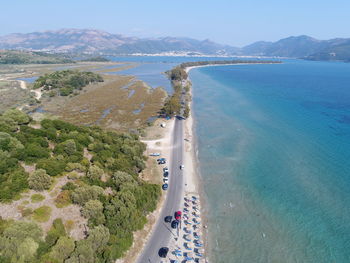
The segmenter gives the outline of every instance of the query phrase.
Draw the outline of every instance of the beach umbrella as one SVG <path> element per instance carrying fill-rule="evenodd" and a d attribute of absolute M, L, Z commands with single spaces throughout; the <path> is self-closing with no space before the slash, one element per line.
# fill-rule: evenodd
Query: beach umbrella
<path fill-rule="evenodd" d="M 192 240 L 190 236 L 188 235 L 184 235 L 184 239 L 187 241 L 191 241 Z"/>
<path fill-rule="evenodd" d="M 188 250 L 192 250 L 193 246 L 192 243 L 185 243 L 185 248 Z"/>
<path fill-rule="evenodd" d="M 184 220 L 184 223 L 187 225 L 192 225 L 192 223 L 190 221 L 186 220 Z"/>
<path fill-rule="evenodd" d="M 193 231 L 188 228 L 186 227 L 185 226 L 184 230 L 186 233 L 191 234 L 192 232 Z"/>

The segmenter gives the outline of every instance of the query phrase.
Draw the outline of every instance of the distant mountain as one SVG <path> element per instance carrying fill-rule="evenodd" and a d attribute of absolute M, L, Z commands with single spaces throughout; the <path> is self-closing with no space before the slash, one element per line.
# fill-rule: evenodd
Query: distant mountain
<path fill-rule="evenodd" d="M 319 40 L 305 35 L 299 36 L 293 36 L 274 42 L 259 41 L 241 48 L 216 43 L 209 40 L 199 40 L 188 38 L 171 37 L 155 38 L 144 38 L 128 37 L 118 34 L 113 34 L 103 31 L 91 29 L 63 29 L 55 31 L 36 32 L 24 34 L 12 34 L 0 37 L 0 49 L 9 49 L 44 52 L 55 53 L 72 53 L 89 54 L 93 56 L 102 55 L 160 54 L 197 55 L 225 55 L 236 56 L 240 55 L 249 56 L 284 57 L 297 58 L 301 58 L 313 60 L 335 60 L 350 61 L 350 39 L 343 39 Z"/>
<path fill-rule="evenodd" d="M 201 41 L 188 38 L 177 38 L 173 37 L 157 38 L 145 38 L 127 37 L 98 30 L 86 29 L 63 29 L 55 31 L 36 32 L 24 34 L 12 34 L 0 37 L 0 49 L 34 50 L 36 51 L 70 53 L 107 54 L 130 54 L 143 53 L 152 54 L 166 52 L 189 52 L 197 54 L 210 54 L 214 55 L 227 54 L 232 54 L 240 49 L 229 46 L 218 44 L 208 40 Z"/>
<path fill-rule="evenodd" d="M 333 40 L 333 43 L 326 48 L 320 51 L 308 56 L 307 59 L 312 60 L 332 60 L 350 62 L 350 39 L 339 39 L 337 40 Z"/>
<path fill-rule="evenodd" d="M 317 60 L 341 60 L 345 61 L 350 60 L 350 39 L 342 39 L 320 40 L 307 36 L 304 35 L 300 36 L 293 36 L 274 42 L 268 42 L 260 41 L 244 47 L 241 49 L 240 54 L 245 55 L 286 57 L 297 58 L 303 58 Z"/>

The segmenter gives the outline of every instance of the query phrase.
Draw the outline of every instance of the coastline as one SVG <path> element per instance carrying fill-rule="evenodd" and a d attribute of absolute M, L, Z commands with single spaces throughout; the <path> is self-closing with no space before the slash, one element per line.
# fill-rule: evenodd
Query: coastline
<path fill-rule="evenodd" d="M 189 178 L 192 182 L 191 189 L 195 194 L 199 196 L 200 203 L 202 204 L 200 207 L 200 217 L 202 224 L 202 228 L 204 248 L 204 262 L 209 262 L 208 247 L 208 236 L 207 219 L 206 212 L 207 214 L 207 209 L 203 204 L 205 204 L 205 196 L 201 178 L 200 174 L 200 169 L 198 155 L 198 146 L 197 139 L 195 131 L 195 118 L 193 112 L 193 95 L 192 84 L 188 74 L 186 81 L 191 87 L 189 93 L 191 98 L 189 102 L 190 113 L 188 118 L 185 121 L 185 138 L 190 138 L 189 142 L 185 147 L 185 152 L 184 156 L 186 168 L 187 173 L 185 173 L 186 179 Z M 218 66 L 216 65 L 204 65 L 200 66 L 193 66 L 184 68 L 187 74 L 194 68 L 212 66 Z M 186 187 L 184 192 L 189 193 L 189 187 Z M 189 144 L 190 146 L 187 152 L 186 150 L 188 145 Z M 188 164 L 186 166 L 186 160 Z"/>

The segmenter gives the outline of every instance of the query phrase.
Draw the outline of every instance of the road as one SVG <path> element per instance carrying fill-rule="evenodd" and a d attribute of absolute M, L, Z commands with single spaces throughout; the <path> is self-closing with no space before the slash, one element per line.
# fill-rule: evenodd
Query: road
<path fill-rule="evenodd" d="M 167 196 L 160 214 L 160 216 L 154 226 L 153 231 L 147 243 L 137 261 L 139 263 L 158 263 L 163 259 L 159 257 L 158 252 L 160 248 L 168 245 L 170 239 L 177 237 L 177 231 L 171 228 L 169 223 L 164 223 L 164 218 L 169 215 L 174 216 L 174 212 L 180 209 L 183 192 L 183 177 L 182 172 L 179 167 L 183 162 L 183 120 L 175 119 L 173 135 L 173 148 L 169 162 L 167 163 L 169 170 L 169 187 L 167 191 Z"/>

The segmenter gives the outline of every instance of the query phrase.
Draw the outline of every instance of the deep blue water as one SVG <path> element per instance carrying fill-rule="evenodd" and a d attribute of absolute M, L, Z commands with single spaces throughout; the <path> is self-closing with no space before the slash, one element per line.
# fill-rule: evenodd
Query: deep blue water
<path fill-rule="evenodd" d="M 190 74 L 193 85 L 194 112 L 198 145 L 200 166 L 205 194 L 207 200 L 210 253 L 212 262 L 350 262 L 350 64 L 340 63 L 297 61 L 289 60 L 277 65 L 244 65 L 208 67 L 193 69 Z"/>

